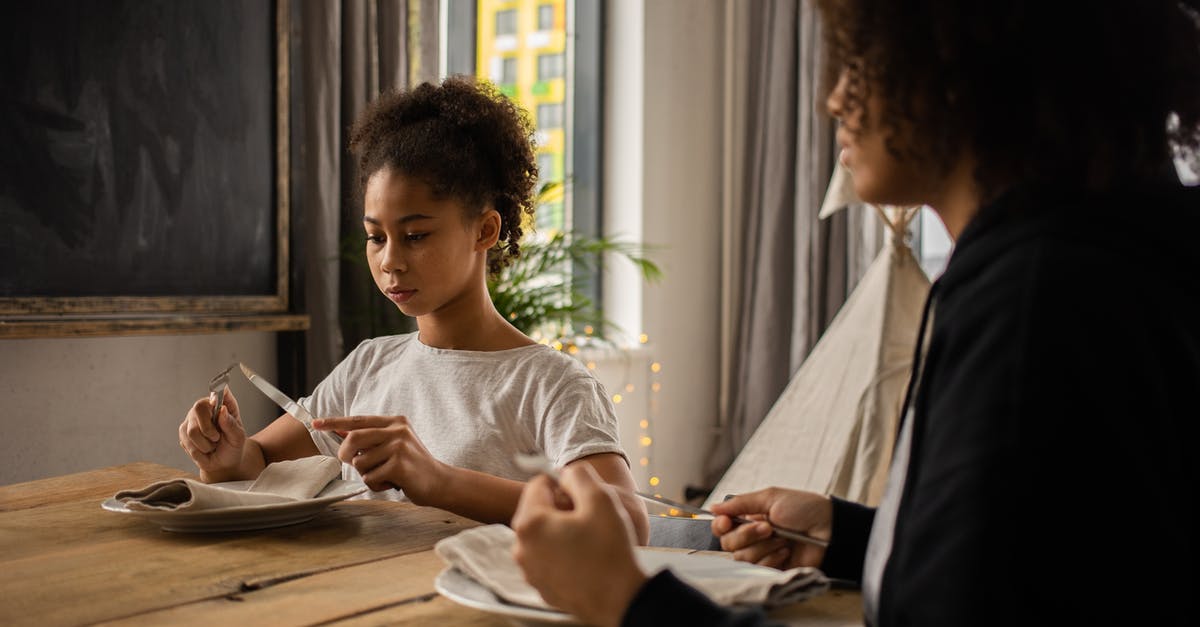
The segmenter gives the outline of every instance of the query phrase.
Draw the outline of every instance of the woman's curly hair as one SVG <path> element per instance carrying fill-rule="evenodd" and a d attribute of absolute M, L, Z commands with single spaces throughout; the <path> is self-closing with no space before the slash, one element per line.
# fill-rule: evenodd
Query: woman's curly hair
<path fill-rule="evenodd" d="M 920 143 L 906 154 L 889 141 L 893 154 L 921 159 L 947 170 L 966 147 L 977 161 L 976 177 L 986 197 L 992 197 L 1008 185 L 1023 181 L 1056 181 L 1097 189 L 1127 181 L 1160 177 L 1173 157 L 1183 155 L 1195 161 L 1200 142 L 1200 12 L 1197 0 L 1096 0 L 1084 3 L 1035 0 L 964 2 L 957 0 L 817 0 L 823 20 L 826 87 L 831 87 L 843 71 L 848 72 L 846 110 L 862 111 L 871 90 L 877 90 L 884 104 L 879 118 L 887 129 L 907 128 Z"/>
<path fill-rule="evenodd" d="M 496 247 L 489 251 L 488 272 L 495 275 L 519 254 L 523 217 L 534 212 L 534 190 L 539 177 L 532 142 L 533 128 L 527 113 L 487 82 L 462 75 L 444 79 L 440 85 L 425 83 L 410 90 L 382 94 L 359 115 L 350 133 L 349 150 L 357 159 L 359 197 L 363 198 L 369 177 L 385 167 L 427 183 L 437 196 L 454 198 L 463 202 L 468 212 L 477 212 L 489 203 L 502 217 L 501 229 Z"/>

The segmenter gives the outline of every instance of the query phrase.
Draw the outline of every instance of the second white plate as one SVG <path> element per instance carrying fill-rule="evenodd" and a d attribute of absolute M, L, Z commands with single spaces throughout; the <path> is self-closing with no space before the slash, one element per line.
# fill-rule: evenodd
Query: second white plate
<path fill-rule="evenodd" d="M 447 567 L 434 579 L 435 590 L 450 600 L 465 606 L 491 613 L 505 616 L 526 624 L 580 624 L 576 618 L 566 613 L 511 604 L 501 599 L 488 589 L 457 569 Z M 735 561 L 725 556 L 679 551 L 658 550 L 640 546 L 634 553 L 644 572 L 652 573 L 664 568 L 670 568 L 678 574 L 697 580 L 715 577 L 724 579 L 732 576 L 740 578 L 773 577 L 778 571 L 753 564 Z"/>

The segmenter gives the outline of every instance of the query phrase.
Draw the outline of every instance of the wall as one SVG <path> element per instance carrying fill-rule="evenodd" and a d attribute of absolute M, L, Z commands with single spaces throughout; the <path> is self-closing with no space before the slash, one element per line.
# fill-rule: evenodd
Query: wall
<path fill-rule="evenodd" d="M 684 486 L 702 482 L 702 460 L 708 449 L 718 412 L 720 277 L 720 255 L 724 8 L 723 0 L 614 0 L 608 4 L 605 66 L 604 227 L 607 234 L 635 238 L 657 247 L 652 257 L 661 264 L 666 278 L 658 284 L 640 285 L 635 270 L 619 262 L 612 263 L 603 285 L 607 313 L 625 329 L 641 329 L 649 338 L 644 350 L 662 366 L 654 416 L 651 472 L 662 480 L 653 490 L 669 497 L 681 497 Z"/>
<path fill-rule="evenodd" d="M 0 445 L 0 485 L 137 461 L 149 461 L 189 470 L 195 467 L 179 446 L 177 428 L 194 400 L 206 394 L 208 380 L 231 362 L 242 361 L 270 380 L 276 377 L 275 334 L 258 331 L 204 335 L 0 340 L 0 424 L 4 425 Z M 238 374 L 229 384 L 241 406 L 244 421 L 251 433 L 282 412 Z"/>
<path fill-rule="evenodd" d="M 662 363 L 656 381 L 663 387 L 646 415 L 653 416 L 651 467 L 635 472 L 643 489 L 649 476 L 661 477 L 655 491 L 678 498 L 685 485 L 698 484 L 718 409 L 722 77 L 724 0 L 612 0 L 608 5 L 605 70 L 604 220 L 606 234 L 639 239 L 658 247 L 653 254 L 666 273 L 663 282 L 640 286 L 636 271 L 616 260 L 602 284 L 609 314 L 622 328 L 645 332 L 649 338 L 638 359 Z M 205 392 L 207 380 L 230 361 L 243 360 L 269 378 L 275 378 L 274 333 L 238 333 L 221 335 L 78 339 L 0 340 L 0 417 L 6 429 L 0 444 L 0 485 L 140 459 L 191 469 L 177 444 L 176 427 L 193 400 Z M 232 389 L 247 405 L 246 416 L 276 416 L 266 399 L 247 390 L 245 382 L 235 378 Z M 622 441 L 641 436 L 624 417 L 638 412 L 622 407 Z M 631 459 L 640 459 L 641 451 L 629 450 Z"/>

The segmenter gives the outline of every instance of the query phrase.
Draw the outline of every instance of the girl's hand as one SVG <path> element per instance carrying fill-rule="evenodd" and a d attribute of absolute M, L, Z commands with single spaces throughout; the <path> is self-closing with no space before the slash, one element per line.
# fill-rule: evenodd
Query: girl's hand
<path fill-rule="evenodd" d="M 724 550 L 733 552 L 736 559 L 782 569 L 804 566 L 818 567 L 823 559 L 825 548 L 788 540 L 772 535 L 772 524 L 828 541 L 832 531 L 832 503 L 828 497 L 820 494 L 780 488 L 770 488 L 737 496 L 712 506 L 713 513 L 718 515 L 712 522 L 712 532 L 719 537 Z M 732 516 L 747 518 L 758 522 L 735 525 Z"/>
<path fill-rule="evenodd" d="M 449 467 L 432 456 L 414 432 L 405 416 L 353 416 L 313 419 L 313 428 L 324 431 L 333 431 L 346 434 L 338 452 L 338 458 L 356 469 L 371 490 L 380 491 L 392 488 L 403 490 L 406 496 L 416 504 L 427 504 L 441 486 Z"/>
<path fill-rule="evenodd" d="M 240 417 L 238 404 L 231 390 L 226 389 L 224 400 L 215 425 L 212 418 L 215 395 L 198 399 L 191 408 L 179 428 L 179 444 L 199 468 L 202 480 L 211 482 L 227 480 L 233 476 L 241 464 L 246 437 L 246 433 Z"/>

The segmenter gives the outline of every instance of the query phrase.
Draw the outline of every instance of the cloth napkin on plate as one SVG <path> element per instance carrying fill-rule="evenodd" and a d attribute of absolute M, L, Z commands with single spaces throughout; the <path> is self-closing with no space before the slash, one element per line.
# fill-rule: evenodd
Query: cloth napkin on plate
<path fill-rule="evenodd" d="M 672 567 L 669 563 L 683 554 L 640 549 L 635 552 L 642 569 L 650 575 L 664 568 L 670 568 L 677 577 L 705 594 L 715 602 L 724 605 L 755 605 L 771 608 L 791 604 L 821 594 L 829 588 L 829 581 L 820 570 L 804 567 L 782 571 L 736 561 L 720 556 L 703 555 L 685 556 L 696 562 L 707 560 L 699 568 Z M 506 525 L 494 524 L 468 529 L 435 544 L 435 552 L 447 565 L 458 569 L 508 603 L 543 609 L 554 610 L 526 580 L 511 554 L 516 534 Z"/>
<path fill-rule="evenodd" d="M 114 498 L 122 502 L 131 510 L 195 511 L 244 506 L 262 506 L 312 498 L 319 494 L 330 481 L 341 475 L 341 463 L 337 458 L 320 455 L 300 459 L 277 462 L 267 465 L 254 483 L 244 490 L 209 484 L 186 478 L 156 482 L 136 490 L 126 490 L 116 493 Z"/>

